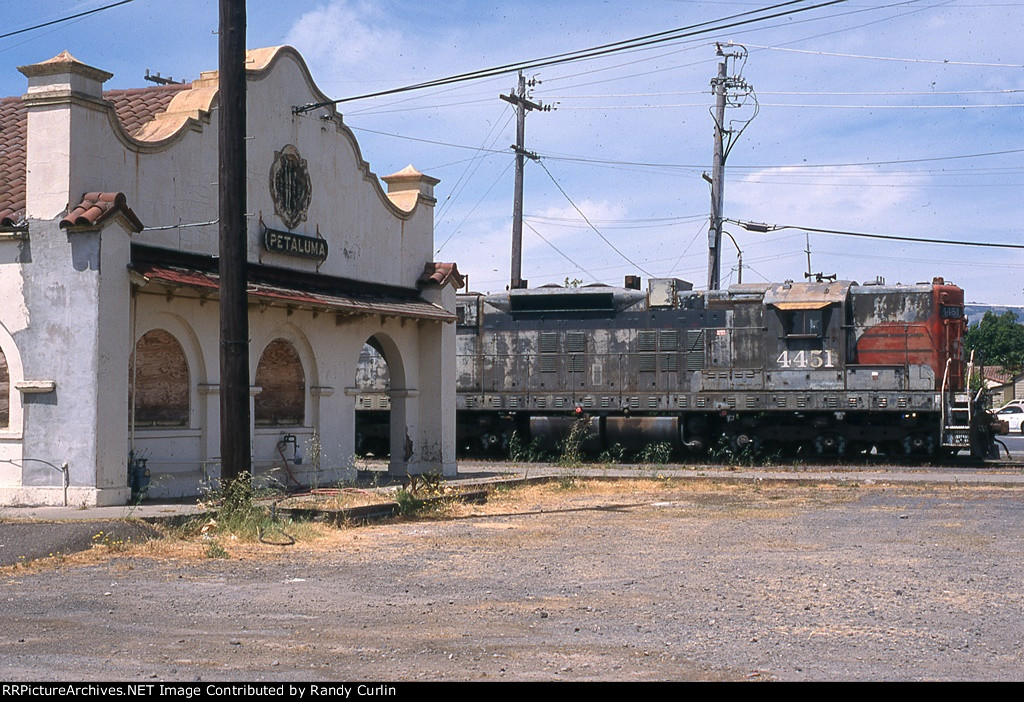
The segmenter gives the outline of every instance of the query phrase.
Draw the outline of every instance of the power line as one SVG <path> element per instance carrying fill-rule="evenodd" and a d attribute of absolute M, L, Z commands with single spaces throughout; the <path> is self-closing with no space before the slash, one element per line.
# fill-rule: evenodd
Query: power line
<path fill-rule="evenodd" d="M 997 151 L 924 158 L 822 164 L 758 165 L 731 165 L 730 169 L 747 169 L 751 170 L 775 168 L 827 168 L 890 165 L 944 161 L 1024 153 L 1024 149 L 1010 149 Z M 572 161 L 588 163 L 683 169 L 702 169 L 707 167 L 699 164 L 681 164 L 594 159 L 585 157 L 549 154 L 541 154 L 546 159 L 551 160 Z"/>
<path fill-rule="evenodd" d="M 538 161 L 542 168 L 570 204 L 580 215 L 589 226 L 602 240 L 625 260 L 650 277 L 653 277 L 651 273 L 644 269 L 621 251 L 596 228 L 569 196 L 547 168 L 542 161 Z"/>
<path fill-rule="evenodd" d="M 1008 88 L 1004 89 L 949 91 L 854 91 L 850 92 L 832 91 L 758 91 L 759 95 L 796 96 L 911 96 L 938 95 L 1000 94 L 1021 93 L 1024 89 Z M 680 96 L 687 95 L 707 95 L 707 89 L 698 91 L 671 91 L 659 92 L 582 95 L 543 95 L 550 100 L 557 99 L 562 100 L 579 99 L 623 98 Z"/>
<path fill-rule="evenodd" d="M 583 272 L 596 282 L 600 280 L 599 278 L 581 265 L 575 261 L 557 247 L 530 224 L 524 220 L 524 224 L 545 243 L 553 249 L 570 263 L 578 269 Z"/>
<path fill-rule="evenodd" d="M 801 0 L 790 0 L 784 2 L 704 22 L 578 50 L 556 54 L 537 59 L 511 63 L 459 74 L 392 89 L 350 97 L 293 107 L 293 112 L 302 113 L 322 107 L 363 99 L 406 92 L 484 78 L 516 71 L 523 71 L 582 60 L 711 33 L 741 27 L 749 24 L 787 16 L 842 3 L 847 0 L 827 0 L 805 7 L 793 8 L 780 12 L 772 12 L 805 1 Z M 749 17 L 752 15 L 765 15 L 758 17 Z"/>
<path fill-rule="evenodd" d="M 489 194 L 490 192 L 512 166 L 514 162 L 510 160 L 505 167 L 480 198 L 474 206 L 470 210 L 452 232 L 436 250 L 435 254 L 440 252 L 461 228 L 477 208 Z"/>
<path fill-rule="evenodd" d="M 1019 108 L 1024 107 L 1023 103 L 934 105 L 885 105 L 881 104 L 867 105 L 842 104 L 784 103 L 766 103 L 760 102 L 761 107 L 794 108 L 847 109 L 898 109 L 902 110 L 935 109 L 981 109 L 1004 108 Z M 633 105 L 598 105 L 576 106 L 559 105 L 559 110 L 566 111 L 591 111 L 656 109 L 707 108 L 707 103 L 702 103 L 668 103 Z"/>
<path fill-rule="evenodd" d="M 746 43 L 743 44 L 749 48 L 796 53 L 835 57 L 896 62 L 933 64 L 957 66 L 982 67 L 1024 68 L 1024 64 L 989 63 L 979 62 L 968 62 L 933 59 L 925 59 L 852 54 L 788 48 L 773 46 L 765 46 Z"/>
<path fill-rule="evenodd" d="M 894 235 L 857 232 L 810 227 L 795 225 L 781 225 L 760 223 L 727 219 L 726 221 L 736 224 L 751 232 L 765 233 L 782 229 L 798 229 L 804 231 L 824 234 L 886 240 L 890 240 L 939 245 L 945 245 L 1013 249 L 1024 250 L 1024 244 L 1010 244 L 994 242 L 962 241 L 956 241 Z"/>
<path fill-rule="evenodd" d="M 837 104 L 808 104 L 786 103 L 760 103 L 764 107 L 788 108 L 855 109 L 889 109 L 912 110 L 947 109 L 983 109 L 1016 108 L 1024 107 L 1023 103 L 997 104 L 970 104 L 948 105 L 859 105 Z M 688 105 L 680 105 L 677 107 L 684 107 Z M 643 106 L 647 108 L 656 106 Z M 584 108 L 588 109 L 598 109 L 596 108 Z"/>
<path fill-rule="evenodd" d="M 435 226 L 444 220 L 444 214 L 451 206 L 469 183 L 472 177 L 483 163 L 483 151 L 478 151 L 467 165 L 452 188 L 445 200 L 435 211 Z M 497 131 L 489 146 L 493 147 L 503 129 L 511 120 L 512 116 L 498 129 L 500 116 L 496 119 L 492 127 L 485 136 L 481 145 L 480 150 L 488 147 L 488 141 L 493 133 Z M 507 107 L 502 110 L 502 114 L 507 111 Z M 465 183 L 460 190 L 460 185 L 464 182 Z"/>
<path fill-rule="evenodd" d="M 923 163 L 988 157 L 1024 153 L 1024 149 L 1009 149 L 996 151 L 922 158 L 819 164 L 794 164 L 730 165 L 731 169 L 758 170 L 777 168 L 824 169 L 832 168 L 861 167 Z M 539 152 L 540 156 L 547 160 L 598 164 L 617 166 L 627 166 L 701 171 L 706 169 L 706 165 L 696 164 L 686 164 L 599 159 L 572 155 Z M 396 138 L 479 152 L 507 155 L 508 150 L 481 149 L 476 146 L 431 140 L 348 125 L 350 129 Z"/>
<path fill-rule="evenodd" d="M 13 36 L 25 33 L 57 24 L 83 17 L 133 2 L 135 0 L 121 0 L 114 3 L 60 18 L 25 28 L 5 33 L 0 35 L 0 39 L 4 39 Z"/>
<path fill-rule="evenodd" d="M 487 153 L 507 155 L 509 151 L 505 150 L 486 149 L 469 145 L 461 144 L 457 144 L 402 135 L 348 125 L 351 130 L 360 131 L 413 141 L 462 149 L 471 150 L 480 153 Z"/>

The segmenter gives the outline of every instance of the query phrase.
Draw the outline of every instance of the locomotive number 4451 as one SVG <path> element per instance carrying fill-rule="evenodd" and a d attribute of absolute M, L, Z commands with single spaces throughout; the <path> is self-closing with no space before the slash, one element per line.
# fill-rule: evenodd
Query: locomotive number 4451
<path fill-rule="evenodd" d="M 835 368 L 834 358 L 836 356 L 832 350 L 815 350 L 807 351 L 803 350 L 791 354 L 789 350 L 784 350 L 775 361 L 783 368 Z"/>

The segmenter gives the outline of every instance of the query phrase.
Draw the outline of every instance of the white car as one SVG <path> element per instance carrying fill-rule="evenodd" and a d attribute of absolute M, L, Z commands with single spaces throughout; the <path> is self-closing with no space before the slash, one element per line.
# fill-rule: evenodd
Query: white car
<path fill-rule="evenodd" d="M 996 411 L 996 415 L 997 419 L 1008 422 L 1010 433 L 1019 433 L 1024 432 L 1024 427 L 1021 426 L 1024 424 L 1024 406 L 1015 404 L 1010 404 Z"/>

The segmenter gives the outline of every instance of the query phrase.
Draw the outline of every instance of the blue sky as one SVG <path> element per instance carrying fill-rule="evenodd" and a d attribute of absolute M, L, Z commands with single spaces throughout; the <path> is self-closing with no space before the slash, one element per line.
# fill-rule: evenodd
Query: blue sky
<path fill-rule="evenodd" d="M 539 70 L 533 99 L 557 104 L 557 110 L 527 116 L 526 147 L 545 158 L 526 167 L 523 275 L 534 286 L 573 278 L 619 284 L 626 274 L 682 277 L 704 287 L 709 193 L 702 175 L 713 157 L 710 80 L 717 71 L 714 41 L 743 43 L 750 52 L 742 75 L 754 88 L 761 108 L 730 154 L 726 171 L 725 216 L 733 219 L 950 240 L 1023 243 L 1024 137 L 1024 0 L 850 0 L 841 4 L 693 40 Z M 302 51 L 321 90 L 338 98 L 689 25 L 769 5 L 755 0 L 700 2 L 688 0 L 467 2 L 426 3 L 403 0 L 294 2 L 248 2 L 248 47 L 289 43 Z M 501 290 L 508 283 L 514 125 L 511 108 L 497 96 L 510 90 L 516 77 L 509 75 L 436 89 L 346 103 L 340 107 L 373 170 L 382 176 L 410 164 L 439 178 L 435 239 L 438 260 L 456 260 L 476 291 Z M 129 5 L 0 41 L 0 95 L 24 93 L 25 79 L 15 68 L 68 50 L 82 61 L 115 73 L 107 88 L 140 87 L 146 70 L 191 80 L 217 64 L 217 0 L 137 0 Z M 942 276 L 964 287 L 970 301 L 1024 306 L 1024 251 L 886 242 L 811 234 L 812 268 L 845 279 L 912 283 Z M 805 232 L 797 228 L 757 235 L 731 225 L 730 230 L 743 252 L 743 282 L 802 278 L 807 265 Z M 8 2 L 3 33 L 105 4 L 105 0 Z M 725 283 L 737 281 L 735 249 L 726 242 L 722 276 Z M 752 112 L 741 107 L 729 115 L 742 120 Z M 577 206 L 611 246 L 582 219 Z"/>

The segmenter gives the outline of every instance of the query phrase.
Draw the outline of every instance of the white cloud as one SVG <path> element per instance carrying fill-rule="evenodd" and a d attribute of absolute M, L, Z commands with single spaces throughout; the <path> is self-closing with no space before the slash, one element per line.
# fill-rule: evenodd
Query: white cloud
<path fill-rule="evenodd" d="M 286 42 L 298 49 L 310 62 L 330 72 L 356 76 L 368 67 L 391 64 L 400 53 L 405 39 L 372 3 L 335 0 L 302 15 L 294 22 L 286 37 Z"/>
<path fill-rule="evenodd" d="M 927 176 L 905 172 L 895 175 L 858 168 L 823 168 L 807 169 L 790 167 L 757 170 L 727 183 L 726 191 L 733 217 L 776 223 L 822 227 L 865 228 L 906 218 L 907 210 L 929 198 L 922 189 L 928 182 Z"/>

